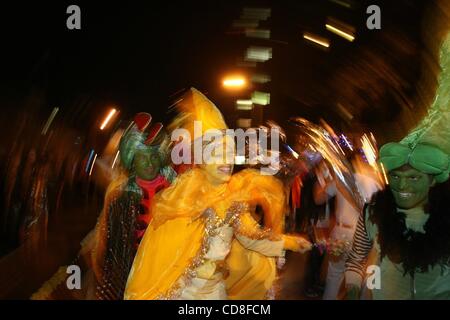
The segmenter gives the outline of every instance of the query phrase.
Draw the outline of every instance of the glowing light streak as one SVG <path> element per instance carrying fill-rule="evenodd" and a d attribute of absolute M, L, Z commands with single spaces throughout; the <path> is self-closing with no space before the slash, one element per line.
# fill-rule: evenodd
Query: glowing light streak
<path fill-rule="evenodd" d="M 100 130 L 104 130 L 104 129 L 110 121 L 111 119 L 117 111 L 117 110 L 113 108 L 111 111 L 110 109 L 110 111 L 105 119 L 102 124 L 100 128 Z"/>
<path fill-rule="evenodd" d="M 324 39 L 319 39 L 318 37 L 314 37 L 313 35 L 305 33 L 303 36 L 303 38 L 317 44 L 329 49 L 330 45 L 329 41 L 328 41 Z"/>
<path fill-rule="evenodd" d="M 97 154 L 95 154 L 92 164 L 91 168 L 89 172 L 89 176 L 91 176 L 95 163 L 95 162 L 97 158 Z"/>
<path fill-rule="evenodd" d="M 329 24 L 326 24 L 326 29 L 338 35 L 351 42 L 354 41 L 355 37 L 352 35 L 336 27 Z"/>
<path fill-rule="evenodd" d="M 113 169 L 115 165 L 119 155 L 120 151 L 121 150 L 117 151 L 116 155 L 113 161 L 111 168 Z"/>
<path fill-rule="evenodd" d="M 381 163 L 380 163 L 382 174 L 383 172 L 383 175 L 386 185 L 389 185 L 389 183 L 385 169 L 383 164 Z"/>
<path fill-rule="evenodd" d="M 46 135 L 47 132 L 50 126 L 59 110 L 59 108 L 55 107 L 57 108 L 54 108 L 47 121 L 41 133 L 42 135 Z"/>

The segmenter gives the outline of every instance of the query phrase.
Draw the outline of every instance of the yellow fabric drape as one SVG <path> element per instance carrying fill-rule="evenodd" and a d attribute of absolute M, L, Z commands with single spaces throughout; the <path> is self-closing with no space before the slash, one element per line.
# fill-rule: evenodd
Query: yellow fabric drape
<path fill-rule="evenodd" d="M 229 276 L 225 280 L 228 298 L 234 300 L 260 300 L 265 299 L 267 292 L 272 286 L 276 278 L 276 258 L 265 256 L 261 253 L 249 250 L 243 247 L 237 240 L 233 240 L 231 251 L 226 260 L 226 265 L 229 272 Z M 282 182 L 271 176 L 262 176 L 257 171 L 251 170 L 244 170 L 233 179 L 230 183 L 232 189 L 238 191 L 240 190 L 248 203 L 254 206 L 259 204 L 264 212 L 264 216 L 265 226 L 270 228 L 274 236 L 282 234 L 284 230 L 284 211 L 286 207 L 284 192 Z M 244 234 L 251 234 L 250 229 L 256 228 L 251 222 L 243 223 L 240 231 Z"/>
<path fill-rule="evenodd" d="M 203 222 L 200 220 L 192 221 L 188 218 L 171 219 L 156 229 L 150 228 L 146 231 L 136 256 L 129 276 L 125 293 L 125 299 L 136 300 L 150 300 L 155 299 L 162 295 L 169 295 L 169 292 L 184 273 L 190 264 L 193 257 L 197 254 L 201 247 L 204 231 Z"/>
<path fill-rule="evenodd" d="M 205 219 L 202 215 L 207 208 L 213 208 L 221 218 L 225 217 L 227 209 L 236 201 L 245 201 L 252 205 L 261 205 L 265 212 L 265 220 L 277 233 L 281 233 L 283 228 L 283 213 L 285 203 L 282 183 L 272 176 L 262 176 L 255 170 L 245 170 L 232 176 L 228 184 L 216 186 L 209 183 L 202 169 L 193 169 L 181 176 L 168 188 L 164 190 L 155 197 L 152 208 L 153 219 L 147 230 L 136 255 L 129 277 L 124 299 L 154 299 L 163 296 L 169 299 L 177 283 L 196 261 L 195 258 L 201 256 L 205 234 Z M 251 299 L 264 295 L 271 285 L 275 276 L 275 265 L 274 258 L 267 258 L 255 252 L 239 248 L 239 244 L 234 240 L 227 264 L 230 268 L 228 287 L 234 295 Z M 255 221 L 253 220 L 250 227 L 244 228 L 246 235 L 251 236 L 261 230 L 255 230 Z M 254 293 L 245 294 L 247 290 Z"/>
<path fill-rule="evenodd" d="M 226 288 L 229 300 L 261 300 L 265 299 L 268 290 L 271 288 L 276 277 L 276 262 L 274 257 L 267 257 L 257 252 L 246 249 L 237 240 L 233 240 L 231 251 L 226 260 L 226 265 L 229 271 L 229 275 L 225 280 Z"/>
<path fill-rule="evenodd" d="M 232 178 L 229 183 L 228 189 L 231 194 L 233 194 L 234 201 L 240 201 L 247 202 L 252 207 L 258 205 L 262 207 L 264 214 L 264 225 L 272 230 L 273 233 L 278 234 L 282 233 L 284 230 L 284 216 L 286 205 L 283 184 L 276 178 L 272 176 L 261 175 L 257 170 L 251 169 L 246 169 L 232 176 Z"/>
<path fill-rule="evenodd" d="M 151 210 L 153 217 L 151 226 L 156 229 L 167 221 L 176 218 L 190 218 L 194 219 L 200 216 L 206 208 L 210 207 L 214 203 L 220 200 L 226 189 L 226 185 L 214 186 L 207 182 L 206 173 L 202 170 L 197 168 L 188 171 L 182 175 L 178 177 L 170 187 L 159 193 L 154 198 Z"/>
<path fill-rule="evenodd" d="M 183 128 L 189 131 L 191 137 L 195 137 L 194 130 L 194 121 L 198 121 L 202 126 L 202 136 L 207 130 L 214 129 L 222 130 L 228 128 L 220 111 L 207 97 L 195 88 L 191 88 L 185 92 L 180 100 L 177 104 L 177 108 L 180 114 L 168 125 L 168 131 L 171 132 L 175 129 L 179 128 Z"/>
<path fill-rule="evenodd" d="M 205 173 L 200 169 L 192 169 L 177 178 L 172 185 L 155 196 L 152 206 L 153 219 L 147 229 L 139 247 L 129 276 L 125 293 L 125 299 L 151 300 L 164 296 L 169 297 L 177 282 L 184 274 L 193 261 L 194 257 L 200 253 L 205 230 L 204 220 L 201 216 L 205 209 L 223 193 L 219 188 L 206 183 Z"/>

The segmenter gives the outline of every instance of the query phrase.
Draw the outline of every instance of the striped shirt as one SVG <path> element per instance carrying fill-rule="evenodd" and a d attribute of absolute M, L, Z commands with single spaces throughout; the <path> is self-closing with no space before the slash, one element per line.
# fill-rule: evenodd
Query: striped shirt
<path fill-rule="evenodd" d="M 369 254 L 373 246 L 373 239 L 371 239 L 367 231 L 366 226 L 367 206 L 363 213 L 359 217 L 353 241 L 352 248 L 349 254 L 348 258 L 346 262 L 346 270 L 345 274 L 346 284 L 350 284 L 360 286 L 363 278 L 364 278 L 366 265 Z"/>

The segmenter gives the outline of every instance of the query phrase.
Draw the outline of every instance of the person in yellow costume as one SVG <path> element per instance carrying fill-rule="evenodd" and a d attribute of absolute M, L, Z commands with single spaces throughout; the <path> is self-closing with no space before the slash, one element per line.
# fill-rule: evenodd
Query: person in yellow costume
<path fill-rule="evenodd" d="M 262 299 L 271 287 L 276 274 L 275 257 L 283 256 L 284 250 L 305 251 L 311 249 L 311 244 L 301 237 L 283 234 L 285 201 L 282 183 L 274 177 L 260 175 L 257 170 L 247 169 L 232 176 L 233 164 L 227 164 L 225 160 L 221 163 L 202 164 L 179 176 L 171 186 L 155 196 L 152 208 L 153 219 L 146 231 L 140 245 L 128 278 L 124 298 L 128 300 L 176 299 L 198 300 L 205 299 L 212 300 L 233 298 L 254 299 Z M 226 130 L 226 125 L 221 114 L 213 104 L 197 90 L 191 89 L 184 97 L 180 107 L 182 115 L 178 124 L 188 129 L 194 120 L 202 121 L 203 130 L 214 129 Z M 263 207 L 265 228 L 261 227 L 252 215 L 257 205 Z M 221 147 L 225 146 L 225 153 L 234 153 L 234 145 L 225 136 L 216 146 Z"/>

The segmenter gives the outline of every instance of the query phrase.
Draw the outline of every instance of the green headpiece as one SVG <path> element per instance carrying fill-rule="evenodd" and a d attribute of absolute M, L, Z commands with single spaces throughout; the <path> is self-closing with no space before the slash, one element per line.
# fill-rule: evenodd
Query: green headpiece
<path fill-rule="evenodd" d="M 427 144 L 417 144 L 414 148 L 401 143 L 389 143 L 380 148 L 380 160 L 388 171 L 390 171 L 401 167 L 404 165 L 409 165 L 417 170 L 427 174 L 433 175 L 437 183 L 445 182 L 449 177 L 449 156 L 437 147 Z"/>
<path fill-rule="evenodd" d="M 142 149 L 158 152 L 163 163 L 166 163 L 169 152 L 169 146 L 170 142 L 168 136 L 164 131 L 162 123 L 157 123 L 150 127 L 151 119 L 151 115 L 147 113 L 138 113 L 135 117 L 131 125 L 122 136 L 119 146 L 121 162 L 124 167 L 129 170 L 132 166 L 134 157 L 137 150 Z"/>
<path fill-rule="evenodd" d="M 434 100 L 426 116 L 415 129 L 410 132 L 400 143 L 389 143 L 383 146 L 380 150 L 380 160 L 388 171 L 398 168 L 406 164 L 424 173 L 434 175 L 437 182 L 445 182 L 449 177 L 450 131 L 450 35 L 448 32 L 440 50 L 440 62 L 441 68 L 436 95 Z"/>

